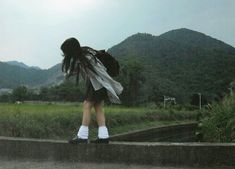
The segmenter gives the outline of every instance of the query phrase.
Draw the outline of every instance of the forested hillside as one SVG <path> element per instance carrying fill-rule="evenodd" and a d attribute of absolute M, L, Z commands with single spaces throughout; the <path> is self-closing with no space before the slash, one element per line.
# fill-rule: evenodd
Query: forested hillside
<path fill-rule="evenodd" d="M 158 100 L 162 95 L 166 95 L 176 97 L 178 101 L 189 101 L 189 98 L 195 93 L 201 93 L 211 100 L 228 91 L 229 84 L 235 79 L 235 48 L 220 41 L 198 32 L 187 29 L 179 29 L 167 32 L 159 36 L 155 36 L 147 34 L 138 33 L 128 38 L 119 44 L 109 49 L 109 52 L 119 59 L 124 65 L 128 65 L 131 62 L 135 62 L 139 64 L 139 67 L 142 67 L 141 72 L 143 77 L 138 77 L 139 73 L 138 72 L 136 78 L 146 78 L 143 86 L 139 88 L 141 98 L 138 99 L 143 100 Z"/>

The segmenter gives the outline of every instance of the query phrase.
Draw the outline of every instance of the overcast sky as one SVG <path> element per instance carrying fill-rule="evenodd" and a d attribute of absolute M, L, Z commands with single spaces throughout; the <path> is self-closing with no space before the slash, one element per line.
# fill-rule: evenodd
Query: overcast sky
<path fill-rule="evenodd" d="M 60 47 L 61 43 L 67 38 L 72 37 L 77 37 L 82 45 L 86 45 L 98 49 L 107 49 L 119 43 L 129 36 L 138 32 L 145 33 L 150 33 L 154 35 L 159 35 L 172 29 L 187 28 L 201 32 L 213 37 L 221 40 L 235 47 L 235 0 L 0 0 L 0 61 L 6 61 L 15 60 L 23 62 L 31 66 L 38 66 L 42 68 L 48 68 L 62 61 Z"/>

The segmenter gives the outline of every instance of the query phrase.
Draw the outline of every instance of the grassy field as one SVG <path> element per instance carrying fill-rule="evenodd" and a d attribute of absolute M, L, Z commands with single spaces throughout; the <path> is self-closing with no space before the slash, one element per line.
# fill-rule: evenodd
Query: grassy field
<path fill-rule="evenodd" d="M 67 139 L 72 138 L 81 124 L 82 114 L 82 105 L 78 103 L 68 104 L 36 104 L 24 103 L 22 104 L 0 104 L 0 135 L 3 136 L 26 137 L 39 138 L 62 139 Z M 169 124 L 177 124 L 187 122 L 195 121 L 198 113 L 197 111 L 178 111 L 170 109 L 167 110 L 163 109 L 154 109 L 143 107 L 129 108 L 118 106 L 105 106 L 104 110 L 106 115 L 106 123 L 109 129 L 110 135 L 112 135 L 130 131 Z M 97 137 L 97 127 L 94 110 L 93 110 L 91 123 L 89 133 L 90 131 L 90 139 Z"/>

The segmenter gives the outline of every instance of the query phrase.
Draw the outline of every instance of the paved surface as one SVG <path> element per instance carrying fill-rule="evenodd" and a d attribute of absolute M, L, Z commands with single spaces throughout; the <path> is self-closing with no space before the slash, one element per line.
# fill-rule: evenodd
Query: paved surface
<path fill-rule="evenodd" d="M 234 169 L 231 167 L 216 167 L 206 168 L 202 167 L 198 168 L 192 167 L 159 167 L 139 165 L 116 164 L 106 164 L 86 163 L 69 163 L 61 162 L 41 161 L 19 161 L 11 160 L 13 161 L 0 159 L 0 169 Z"/>

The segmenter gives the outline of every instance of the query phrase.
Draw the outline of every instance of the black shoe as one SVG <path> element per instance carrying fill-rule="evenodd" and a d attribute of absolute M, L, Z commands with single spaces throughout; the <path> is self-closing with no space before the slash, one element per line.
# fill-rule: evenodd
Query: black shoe
<path fill-rule="evenodd" d="M 109 138 L 104 139 L 98 138 L 96 139 L 91 141 L 91 143 L 98 143 L 101 144 L 99 143 L 104 144 L 108 144 L 109 142 Z"/>
<path fill-rule="evenodd" d="M 78 138 L 76 135 L 74 138 L 68 141 L 69 143 L 74 144 L 83 144 L 81 143 L 86 144 L 88 143 L 88 139 L 84 139 Z"/>

